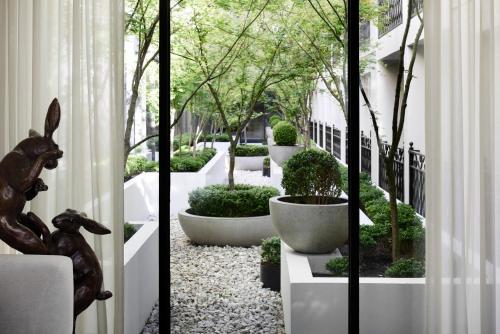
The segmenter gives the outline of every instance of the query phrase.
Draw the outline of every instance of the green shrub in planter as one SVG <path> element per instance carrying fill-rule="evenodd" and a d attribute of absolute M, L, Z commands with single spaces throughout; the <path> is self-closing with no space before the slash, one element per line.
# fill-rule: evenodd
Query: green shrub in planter
<path fill-rule="evenodd" d="M 262 156 L 266 156 L 269 154 L 268 147 L 264 145 L 238 145 L 235 150 L 235 156 L 240 157 L 251 157 Z"/>
<path fill-rule="evenodd" d="M 273 135 L 276 145 L 281 146 L 294 146 L 297 141 L 297 131 L 295 127 L 291 123 L 284 121 L 279 121 L 273 128 Z"/>
<path fill-rule="evenodd" d="M 348 257 L 342 257 L 338 258 L 335 258 L 328 261 L 326 265 L 326 269 L 330 271 L 334 276 L 343 277 L 344 277 L 348 276 L 348 272 L 349 268 L 348 263 Z"/>
<path fill-rule="evenodd" d="M 385 275 L 387 277 L 404 277 L 408 278 L 415 277 L 424 277 L 425 273 L 425 268 L 424 263 L 415 259 L 412 258 L 408 259 L 401 259 L 397 261 L 390 265 L 390 267 L 386 270 Z"/>
<path fill-rule="evenodd" d="M 230 191 L 227 185 L 212 185 L 202 188 L 198 188 L 189 194 L 189 202 L 192 214 L 203 216 L 220 217 L 248 217 L 269 215 L 269 198 L 279 195 L 279 191 L 272 187 L 246 185 L 242 184 L 236 184 L 234 190 Z"/>
<path fill-rule="evenodd" d="M 280 122 L 282 120 L 280 116 L 276 115 L 274 115 L 270 117 L 268 122 L 272 129 L 278 122 Z"/>
<path fill-rule="evenodd" d="M 200 151 L 199 150 L 193 158 L 193 152 L 186 152 L 178 153 L 180 152 L 175 153 L 170 162 L 170 172 L 196 172 L 203 168 L 216 154 L 216 149 L 207 149 Z"/>
<path fill-rule="evenodd" d="M 132 224 L 126 223 L 124 225 L 124 242 L 126 242 L 137 232 L 136 228 L 137 227 Z"/>
<path fill-rule="evenodd" d="M 223 134 L 216 134 L 216 135 L 211 134 L 207 134 L 200 138 L 200 141 L 211 142 L 213 141 L 215 135 L 215 143 L 216 142 L 229 142 L 229 135 L 225 133 L 221 133 Z"/>
<path fill-rule="evenodd" d="M 143 172 L 158 172 L 159 168 L 158 162 L 150 161 L 146 158 L 142 156 L 129 156 L 127 162 L 125 170 L 125 177 L 132 177 L 137 175 Z"/>
<path fill-rule="evenodd" d="M 263 239 L 261 247 L 262 247 L 261 262 L 263 263 L 276 264 L 274 265 L 280 264 L 280 237 L 269 237 L 271 238 Z"/>
<path fill-rule="evenodd" d="M 173 147 L 174 151 L 178 150 L 180 145 L 185 146 L 189 146 L 190 138 L 191 140 L 191 136 L 189 133 L 186 133 L 182 134 L 182 140 L 179 135 L 175 136 L 173 142 Z"/>
<path fill-rule="evenodd" d="M 264 157 L 263 163 L 263 167 L 270 167 L 270 157 L 266 157 L 265 159 Z"/>
<path fill-rule="evenodd" d="M 291 157 L 285 164 L 283 168 L 283 177 L 281 185 L 285 190 L 285 194 L 293 196 L 302 196 L 306 204 L 321 204 L 328 203 L 331 198 L 338 198 L 341 193 L 342 184 L 340 172 L 338 164 L 335 158 L 328 152 L 317 150 L 306 150 L 298 153 Z"/>

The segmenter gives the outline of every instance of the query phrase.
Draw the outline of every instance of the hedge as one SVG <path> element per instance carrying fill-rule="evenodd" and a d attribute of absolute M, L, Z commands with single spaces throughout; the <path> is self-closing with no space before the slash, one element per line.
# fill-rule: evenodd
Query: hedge
<path fill-rule="evenodd" d="M 256 186 L 241 184 L 236 184 L 234 190 L 230 191 L 228 185 L 212 185 L 202 188 L 198 188 L 189 194 L 189 204 L 191 208 L 191 213 L 197 215 L 215 217 L 248 217 L 269 215 L 269 198 L 279 195 L 279 191 L 273 187 L 261 186 Z"/>
<path fill-rule="evenodd" d="M 238 145 L 235 150 L 235 156 L 242 157 L 251 157 L 262 156 L 266 156 L 269 154 L 268 147 L 264 145 Z"/>

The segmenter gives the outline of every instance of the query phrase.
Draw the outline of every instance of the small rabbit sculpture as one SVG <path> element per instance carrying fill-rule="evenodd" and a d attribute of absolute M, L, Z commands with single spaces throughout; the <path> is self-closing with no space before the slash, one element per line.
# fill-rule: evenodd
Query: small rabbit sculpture
<path fill-rule="evenodd" d="M 58 255 L 67 256 L 71 258 L 73 263 L 74 285 L 74 321 L 76 321 L 76 317 L 88 307 L 95 299 L 100 300 L 105 300 L 113 296 L 110 291 L 101 291 L 103 280 L 103 273 L 98 260 L 94 252 L 80 233 L 78 229 L 82 226 L 88 231 L 92 233 L 102 235 L 109 234 L 112 232 L 101 224 L 88 218 L 85 213 L 80 213 L 71 209 L 67 209 L 66 211 L 53 218 L 52 223 L 58 230 L 54 231 L 50 236 L 51 242 L 51 254 Z"/>
<path fill-rule="evenodd" d="M 57 99 L 54 99 L 50 105 L 45 119 L 45 132 L 43 136 L 33 130 L 29 130 L 29 137 L 22 141 L 0 161 L 0 238 L 11 247 L 25 254 L 48 254 L 50 232 L 45 224 L 33 213 L 22 214 L 26 201 L 32 200 L 40 191 L 44 191 L 48 188 L 39 177 L 43 168 L 50 169 L 56 168 L 63 153 L 53 139 L 53 134 L 59 125 L 60 117 L 60 107 Z M 43 234 L 43 241 L 39 236 Z"/>

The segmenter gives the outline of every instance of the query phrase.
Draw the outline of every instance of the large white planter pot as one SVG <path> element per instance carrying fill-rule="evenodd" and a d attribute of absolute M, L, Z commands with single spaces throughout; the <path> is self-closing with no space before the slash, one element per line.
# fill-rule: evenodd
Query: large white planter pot
<path fill-rule="evenodd" d="M 343 202 L 336 204 L 329 204 L 319 205 L 290 203 L 284 201 L 290 196 L 279 196 L 269 199 L 272 221 L 282 240 L 285 242 L 297 252 L 305 253 L 318 254 L 329 253 L 345 244 L 348 238 L 348 204 L 346 199 L 338 199 Z"/>
<path fill-rule="evenodd" d="M 251 170 L 249 171 L 262 170 L 263 168 L 263 163 L 265 156 L 245 157 L 240 157 L 236 156 L 235 159 L 235 169 L 240 170 Z"/>
<path fill-rule="evenodd" d="M 272 224 L 270 216 L 244 217 L 233 217 L 229 218 L 223 217 L 209 217 L 190 214 L 187 210 L 182 210 L 178 216 L 180 224 L 185 234 L 196 244 L 207 245 L 248 247 L 254 245 L 260 245 L 263 239 L 273 236 L 277 236 L 277 232 Z"/>
<path fill-rule="evenodd" d="M 300 151 L 304 149 L 304 147 L 302 146 L 297 145 L 293 146 L 279 146 L 274 144 L 270 144 L 269 147 L 269 153 L 272 160 L 275 161 L 278 166 L 282 167 L 287 160 Z"/>
<path fill-rule="evenodd" d="M 319 255 L 309 255 L 296 253 L 282 241 L 281 246 L 281 292 L 286 334 L 302 334 L 306 333 L 323 334 L 348 334 L 348 277 L 313 277 L 313 264 Z M 419 334 L 424 333 L 425 289 L 425 278 L 378 278 L 360 277 L 360 334 Z M 339 255 L 332 254 L 332 258 Z"/>
<path fill-rule="evenodd" d="M 170 179 L 171 184 L 170 189 L 170 217 L 173 218 L 177 216 L 178 212 L 189 207 L 188 200 L 188 194 L 195 189 L 214 184 L 223 184 L 227 182 L 227 174 L 225 170 L 225 163 L 226 151 L 220 151 L 218 150 L 216 155 L 198 172 L 170 172 Z"/>

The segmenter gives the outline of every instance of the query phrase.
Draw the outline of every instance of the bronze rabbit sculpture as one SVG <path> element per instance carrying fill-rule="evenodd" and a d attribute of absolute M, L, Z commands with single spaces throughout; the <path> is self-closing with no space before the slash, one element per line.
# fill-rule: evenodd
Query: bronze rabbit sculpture
<path fill-rule="evenodd" d="M 58 128 L 60 119 L 60 107 L 57 99 L 54 99 L 49 107 L 45 122 L 45 132 L 43 136 L 30 129 L 29 138 L 23 140 L 9 153 L 0 161 L 0 238 L 11 247 L 25 254 L 48 254 L 48 238 L 50 233 L 47 227 L 32 211 L 27 214 L 22 213 L 27 200 L 33 199 L 39 191 L 44 191 L 48 189 L 39 177 L 43 168 L 50 169 L 56 168 L 63 153 L 53 139 L 53 133 Z M 43 240 L 38 236 L 43 234 Z"/>
<path fill-rule="evenodd" d="M 112 232 L 101 224 L 88 218 L 84 213 L 80 213 L 74 210 L 69 209 L 52 219 L 52 223 L 58 230 L 54 232 L 50 235 L 51 243 L 51 254 L 66 256 L 71 258 L 73 263 L 74 285 L 74 319 L 90 305 L 95 299 L 100 300 L 105 300 L 113 296 L 110 291 L 101 291 L 103 280 L 103 274 L 98 260 L 94 252 L 79 232 L 79 228 L 82 226 L 88 231 L 92 233 L 102 235 L 109 234 Z"/>
<path fill-rule="evenodd" d="M 82 312 L 95 300 L 105 300 L 113 296 L 110 291 L 101 291 L 103 280 L 103 275 L 98 258 L 79 232 L 80 226 L 93 233 L 102 235 L 112 233 L 106 227 L 90 219 L 83 213 L 68 209 L 63 213 L 53 218 L 52 223 L 58 229 L 51 234 L 45 223 L 32 212 L 22 213 L 26 202 L 32 200 L 41 191 L 47 191 L 47 187 L 39 177 L 43 168 L 50 169 L 56 168 L 63 153 L 53 139 L 54 131 L 58 128 L 61 114 L 58 100 L 54 99 L 50 105 L 45 119 L 45 132 L 43 136 L 33 130 L 29 130 L 29 138 L 23 140 L 0 161 L 0 238 L 11 247 L 25 254 L 41 254 L 60 255 L 70 257 L 73 263 L 74 287 L 74 308 L 73 333 L 77 316 Z"/>

